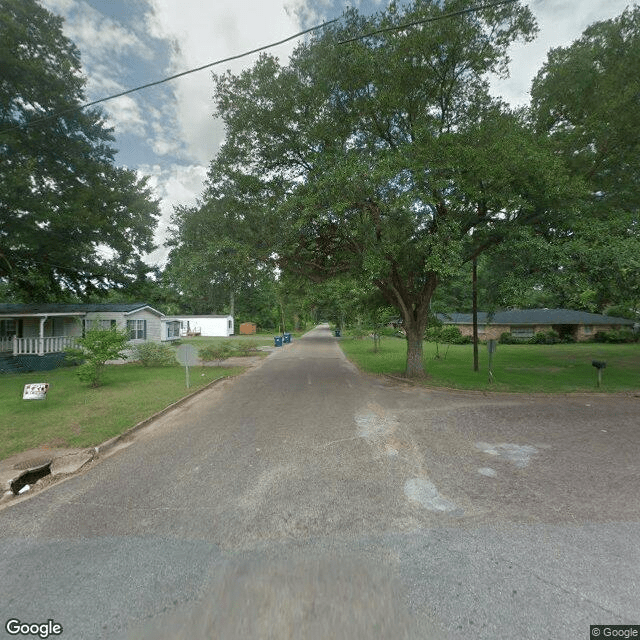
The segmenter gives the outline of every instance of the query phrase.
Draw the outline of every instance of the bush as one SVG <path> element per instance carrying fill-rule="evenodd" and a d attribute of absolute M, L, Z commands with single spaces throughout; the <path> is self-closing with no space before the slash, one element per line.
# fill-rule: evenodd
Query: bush
<path fill-rule="evenodd" d="M 529 341 L 530 344 L 555 344 L 561 342 L 559 333 L 552 329 L 547 331 L 537 332 Z"/>
<path fill-rule="evenodd" d="M 472 336 L 463 336 L 459 328 L 453 325 L 446 325 L 444 326 L 436 326 L 428 328 L 425 333 L 425 340 L 432 342 L 436 342 L 452 344 L 468 344 L 472 342 Z"/>
<path fill-rule="evenodd" d="M 140 361 L 143 366 L 153 367 L 166 366 L 171 366 L 177 364 L 174 351 L 168 344 L 151 342 L 145 342 L 134 347 L 134 353 L 136 358 Z"/>
<path fill-rule="evenodd" d="M 516 344 L 524 342 L 520 340 L 519 340 L 512 336 L 513 335 L 509 332 L 503 332 L 500 336 L 499 340 L 497 341 L 501 344 Z"/>
<path fill-rule="evenodd" d="M 239 342 L 241 343 L 236 343 L 237 355 L 242 356 L 249 356 L 253 354 L 258 352 L 256 343 L 252 342 Z"/>
<path fill-rule="evenodd" d="M 89 383 L 91 387 L 97 387 L 101 385 L 105 365 L 108 360 L 124 359 L 128 357 L 122 352 L 126 349 L 130 333 L 113 326 L 108 329 L 94 328 L 86 331 L 84 337 L 76 339 L 77 348 L 66 349 L 66 353 L 73 359 L 78 359 L 84 361 L 78 368 L 77 374 L 81 381 Z"/>
<path fill-rule="evenodd" d="M 204 361 L 220 361 L 225 359 L 231 355 L 234 350 L 230 341 L 225 341 L 218 344 L 214 344 L 208 345 L 200 349 L 198 353 L 200 359 Z"/>
<path fill-rule="evenodd" d="M 607 343 L 630 343 L 637 342 L 640 337 L 640 335 L 635 333 L 632 329 L 628 329 L 615 330 L 604 332 L 600 331 L 595 334 L 592 339 L 594 342 Z"/>

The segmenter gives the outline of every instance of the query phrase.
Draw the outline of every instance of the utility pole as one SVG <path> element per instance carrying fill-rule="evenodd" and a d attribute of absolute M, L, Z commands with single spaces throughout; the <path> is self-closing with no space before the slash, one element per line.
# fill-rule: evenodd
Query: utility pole
<path fill-rule="evenodd" d="M 478 339 L 477 294 L 477 257 L 474 256 L 472 263 L 472 304 L 473 326 L 473 350 L 474 364 L 473 368 L 475 372 L 479 371 Z"/>

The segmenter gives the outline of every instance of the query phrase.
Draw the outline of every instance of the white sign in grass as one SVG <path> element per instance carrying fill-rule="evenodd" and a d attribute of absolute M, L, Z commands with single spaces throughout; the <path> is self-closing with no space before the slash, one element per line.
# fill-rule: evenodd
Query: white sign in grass
<path fill-rule="evenodd" d="M 49 387 L 49 383 L 33 383 L 31 384 L 25 384 L 23 392 L 23 399 L 28 400 L 34 399 L 35 400 L 42 400 L 46 399 Z"/>
<path fill-rule="evenodd" d="M 176 357 L 179 363 L 185 366 L 186 380 L 186 387 L 190 388 L 189 375 L 189 367 L 197 364 L 198 360 L 198 354 L 197 350 L 193 345 L 187 344 L 183 344 L 178 347 L 176 351 Z"/>

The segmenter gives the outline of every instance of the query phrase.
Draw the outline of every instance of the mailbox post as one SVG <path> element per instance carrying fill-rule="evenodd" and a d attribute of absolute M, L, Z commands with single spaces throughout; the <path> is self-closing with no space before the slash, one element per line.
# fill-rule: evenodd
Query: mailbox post
<path fill-rule="evenodd" d="M 601 386 L 602 376 L 602 370 L 607 367 L 606 366 L 606 361 L 602 361 L 594 360 L 592 362 L 592 366 L 594 366 L 597 370 L 597 386 L 599 387 Z"/>
<path fill-rule="evenodd" d="M 496 351 L 497 347 L 497 341 L 494 339 L 490 339 L 487 343 L 488 350 L 489 356 L 489 368 L 488 366 L 489 383 L 494 383 L 493 370 L 493 357 Z"/>

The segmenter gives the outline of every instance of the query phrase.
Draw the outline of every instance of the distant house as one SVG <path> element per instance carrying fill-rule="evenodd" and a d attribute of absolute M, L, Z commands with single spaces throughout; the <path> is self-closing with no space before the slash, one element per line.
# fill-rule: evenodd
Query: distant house
<path fill-rule="evenodd" d="M 514 338 L 527 339 L 539 332 L 554 330 L 561 336 L 569 336 L 578 341 L 586 341 L 596 333 L 620 329 L 624 327 L 633 329 L 634 322 L 627 319 L 579 311 L 563 309 L 531 309 L 495 312 L 489 319 L 487 312 L 478 312 L 478 333 L 480 340 L 499 339 L 503 333 L 510 333 Z M 454 325 L 458 327 L 463 335 L 471 336 L 473 332 L 472 314 L 450 313 L 452 314 L 437 314 L 438 319 L 444 324 Z"/>
<path fill-rule="evenodd" d="M 214 337 L 228 337 L 234 334 L 234 318 L 230 315 L 194 315 L 190 316 L 180 316 L 170 319 L 180 323 L 180 336 L 196 335 Z"/>
<path fill-rule="evenodd" d="M 81 337 L 85 330 L 98 326 L 106 328 L 116 326 L 129 332 L 131 346 L 146 341 L 158 342 L 168 339 L 164 314 L 143 303 L 109 304 L 59 304 L 55 303 L 31 304 L 12 304 L 0 303 L 0 355 L 7 365 L 7 357 L 20 358 L 25 368 L 45 369 L 45 360 L 53 362 L 53 366 L 59 362 L 65 349 L 75 343 L 75 338 Z M 35 367 L 38 358 L 45 359 Z M 46 358 L 55 354 L 58 358 Z"/>

